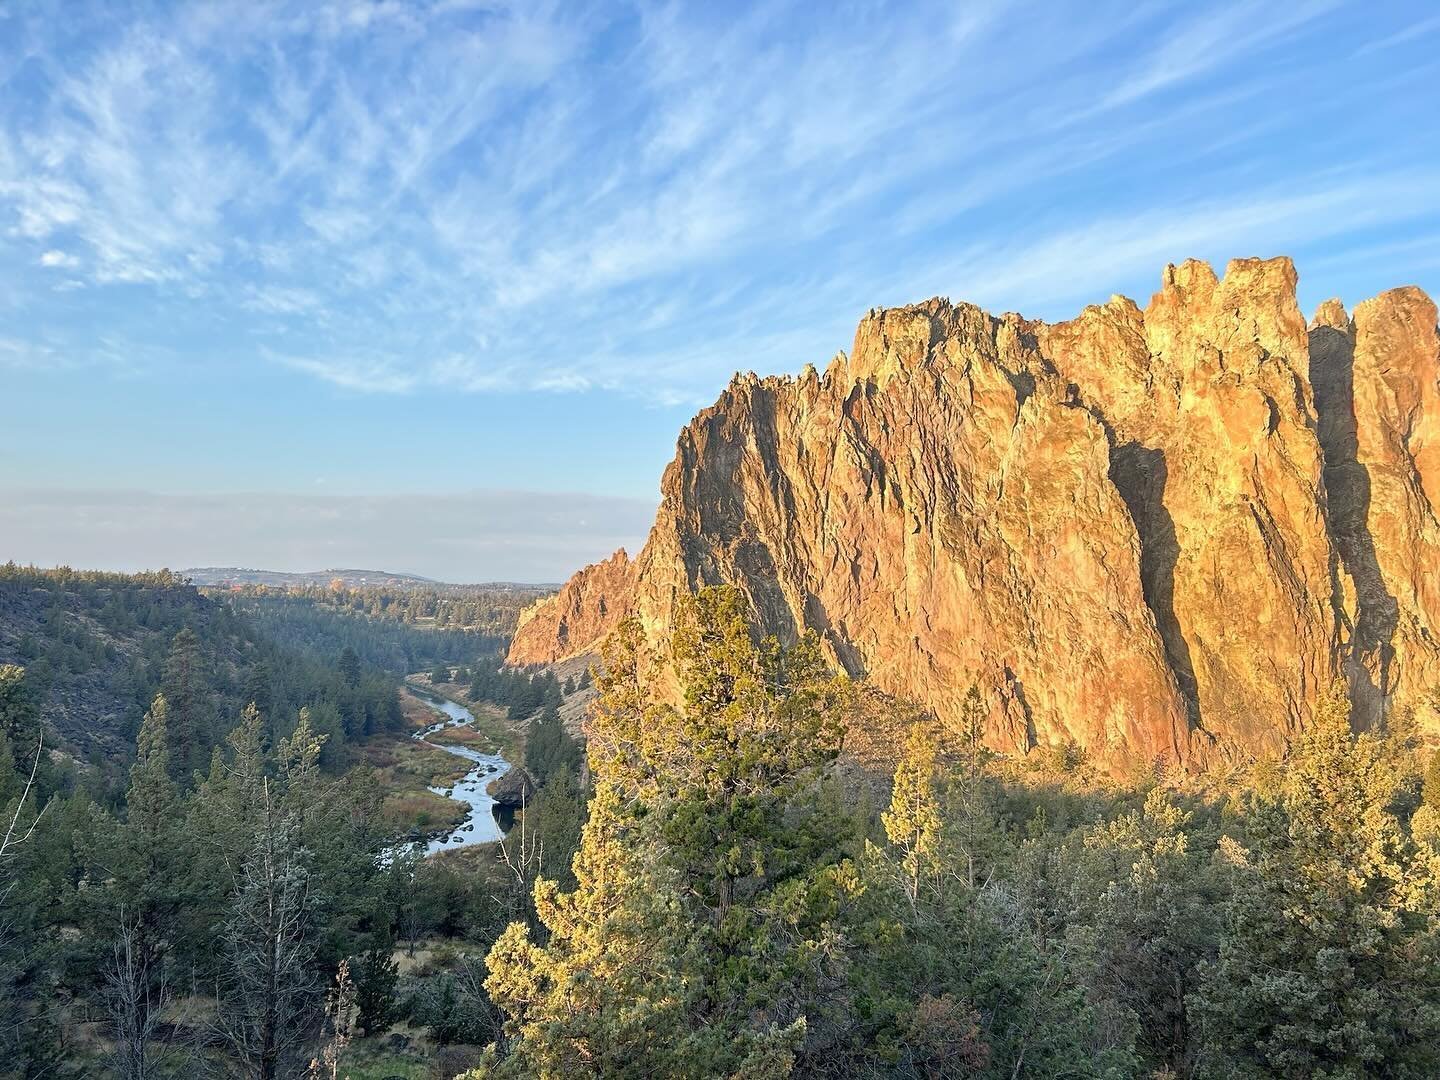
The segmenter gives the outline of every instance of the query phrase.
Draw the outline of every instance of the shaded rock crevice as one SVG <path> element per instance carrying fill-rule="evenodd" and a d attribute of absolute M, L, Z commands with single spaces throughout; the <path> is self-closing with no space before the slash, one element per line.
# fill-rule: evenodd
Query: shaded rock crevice
<path fill-rule="evenodd" d="M 1310 377 L 1317 416 L 1317 434 L 1324 456 L 1325 497 L 1323 506 L 1327 527 L 1345 573 L 1353 583 L 1355 611 L 1348 613 L 1349 640 L 1338 643 L 1359 720 L 1367 726 L 1381 722 L 1390 693 L 1394 655 L 1393 641 L 1399 620 L 1399 603 L 1386 585 L 1370 523 L 1372 483 L 1369 469 L 1359 460 L 1358 426 L 1355 408 L 1355 334 L 1347 321 L 1339 325 L 1317 325 L 1310 330 Z"/>
<path fill-rule="evenodd" d="M 1168 470 L 1164 451 L 1131 441 L 1112 447 L 1110 477 L 1129 511 L 1140 544 L 1140 579 L 1145 602 L 1155 620 L 1169 664 L 1184 702 L 1190 731 L 1203 730 L 1203 718 L 1193 660 L 1175 609 L 1175 570 L 1181 554 L 1175 522 L 1165 503 Z"/>

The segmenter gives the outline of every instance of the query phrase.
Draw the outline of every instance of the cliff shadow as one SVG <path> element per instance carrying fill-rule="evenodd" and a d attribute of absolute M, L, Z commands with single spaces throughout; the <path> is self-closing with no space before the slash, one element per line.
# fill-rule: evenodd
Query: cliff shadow
<path fill-rule="evenodd" d="M 1351 335 L 1339 329 L 1322 326 L 1309 331 L 1310 375 L 1317 417 L 1317 435 L 1323 455 L 1326 496 L 1324 503 L 1327 530 L 1344 568 L 1355 584 L 1357 608 L 1351 630 L 1349 655 L 1345 657 L 1352 702 L 1358 718 L 1368 727 L 1382 719 L 1393 681 L 1393 638 L 1398 625 L 1398 600 L 1388 591 L 1379 565 L 1368 517 L 1371 503 L 1370 471 L 1358 460 L 1358 438 L 1354 402 L 1354 342 Z M 1336 608 L 1343 612 L 1343 605 L 1337 599 Z"/>
<path fill-rule="evenodd" d="M 1168 663 L 1185 704 L 1189 727 L 1192 731 L 1203 728 L 1198 688 L 1191 654 L 1174 609 L 1174 576 L 1180 550 L 1174 520 L 1164 503 L 1169 471 L 1163 451 L 1133 442 L 1112 444 L 1110 476 L 1129 511 L 1139 539 L 1142 594 L 1155 619 Z"/>

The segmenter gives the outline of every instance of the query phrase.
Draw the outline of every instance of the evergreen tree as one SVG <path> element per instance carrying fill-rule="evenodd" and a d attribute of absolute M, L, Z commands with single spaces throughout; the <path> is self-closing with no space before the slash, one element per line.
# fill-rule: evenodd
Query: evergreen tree
<path fill-rule="evenodd" d="M 398 977 L 398 964 L 392 959 L 393 941 L 387 933 L 351 964 L 350 971 L 353 979 L 357 1012 L 356 1023 L 364 1035 L 371 1036 L 381 1033 L 389 1026 L 396 1007 L 396 989 Z"/>
<path fill-rule="evenodd" d="M 360 684 L 361 672 L 359 659 L 354 649 L 348 645 L 342 650 L 337 664 L 337 668 L 345 685 L 353 689 L 357 688 Z"/>
<path fill-rule="evenodd" d="M 1417 839 L 1423 840 L 1433 848 L 1440 848 L 1440 750 L 1435 750 L 1431 755 L 1423 776 L 1421 792 L 1421 802 L 1412 819 L 1412 830 Z"/>
<path fill-rule="evenodd" d="M 579 742 L 566 731 L 554 704 L 547 704 L 531 723 L 529 735 L 526 741 L 524 762 L 526 770 L 540 785 L 546 784 L 551 776 L 562 769 L 578 774 L 583 758 L 583 750 Z"/>
<path fill-rule="evenodd" d="M 190 786 L 194 771 L 202 766 L 205 746 L 209 743 L 210 714 L 205 672 L 196 633 L 187 626 L 177 633 L 165 663 L 162 692 L 168 704 L 169 764 L 172 778 L 183 788 Z"/>
<path fill-rule="evenodd" d="M 844 945 L 832 926 L 832 914 L 858 886 L 834 841 L 844 836 L 816 799 L 823 768 L 836 754 L 843 729 L 838 711 L 844 685 L 826 672 L 813 636 L 788 649 L 751 640 L 742 594 L 720 588 L 704 590 L 683 608 L 670 655 L 685 694 L 680 709 L 657 703 L 644 682 L 643 636 L 637 624 L 627 622 L 607 649 L 604 680 L 588 747 L 596 788 L 573 869 L 578 886 L 568 893 L 544 878 L 535 887 L 535 906 L 549 937 L 537 945 L 522 922 L 510 925 L 490 954 L 489 993 L 506 1013 L 512 1053 L 502 1068 L 518 1075 L 785 1075 L 805 1042 L 815 980 L 831 976 Z"/>
<path fill-rule="evenodd" d="M 169 708 L 165 696 L 157 694 L 141 725 L 126 803 L 126 819 L 118 834 L 110 867 L 113 893 L 114 961 L 110 968 L 108 1000 L 117 1036 L 118 1069 L 126 1078 L 143 1078 L 150 1073 L 150 1042 L 156 1028 L 157 1012 L 166 995 L 168 957 L 175 947 L 180 913 L 186 902 L 180 870 L 185 856 L 179 792 L 169 772 Z"/>
<path fill-rule="evenodd" d="M 1180 809 L 1164 790 L 1150 791 L 1142 808 L 1085 830 L 1080 837 L 1078 880 L 1074 880 L 1069 943 L 1088 966 L 1092 999 L 1119 1009 L 1111 1023 L 1133 1023 L 1140 1047 L 1155 1070 L 1169 1069 L 1176 1075 L 1190 1074 L 1193 1033 L 1189 997 L 1196 988 L 1201 964 L 1214 957 L 1220 935 L 1219 912 L 1224 896 L 1212 865 L 1215 836 L 1198 827 L 1193 814 Z"/>
<path fill-rule="evenodd" d="M 882 815 L 882 822 L 891 844 L 899 851 L 906 892 L 912 904 L 918 902 L 922 880 L 934 878 L 942 869 L 943 820 L 938 785 L 938 759 L 937 732 L 928 719 L 910 726 L 903 755 L 895 771 L 890 807 Z"/>
<path fill-rule="evenodd" d="M 585 793 L 579 780 L 569 767 L 562 767 L 550 774 L 533 804 L 524 812 L 534 820 L 534 829 L 541 860 L 541 872 L 555 880 L 562 889 L 573 889 L 576 883 L 572 869 L 573 857 L 578 848 L 587 813 Z"/>
<path fill-rule="evenodd" d="M 4 736 L 13 748 L 29 748 L 37 742 L 39 734 L 39 716 L 32 693 L 26 681 L 24 667 L 4 663 L 0 668 L 0 736 Z"/>
<path fill-rule="evenodd" d="M 288 1075 L 301 1055 L 303 1041 L 321 1006 L 321 984 L 315 966 L 311 857 L 303 839 L 303 820 L 312 802 L 320 745 L 303 716 L 293 735 L 277 748 L 273 775 L 258 752 L 260 719 L 252 706 L 243 716 L 232 769 L 241 774 L 241 790 L 249 790 L 258 798 L 247 814 L 251 823 L 247 847 L 233 867 L 224 938 L 225 968 L 221 982 L 220 1011 L 223 1034 L 249 1072 L 259 1080 Z"/>
<path fill-rule="evenodd" d="M 1404 778 L 1382 735 L 1352 732 L 1344 684 L 1335 684 L 1292 751 L 1279 800 L 1254 807 L 1253 852 L 1230 847 L 1235 879 L 1227 936 L 1194 1001 L 1206 1035 L 1199 1070 L 1207 1076 L 1428 1077 L 1440 1074 L 1440 891 L 1436 854 L 1428 845 L 1416 843 L 1394 809 Z"/>
<path fill-rule="evenodd" d="M 241 696 L 241 704 L 255 704 L 263 716 L 272 717 L 275 703 L 274 696 L 274 674 L 270 665 L 262 660 L 254 665 L 248 673 Z"/>
<path fill-rule="evenodd" d="M 979 710 L 970 707 L 963 730 L 949 733 L 928 715 L 911 724 L 896 771 L 890 806 L 881 816 L 890 845 L 886 850 L 871 846 L 862 865 L 866 918 L 856 920 L 874 944 L 850 972 L 855 1007 L 844 1072 L 875 1072 L 892 1068 L 901 1076 L 959 1075 L 1001 1079 L 1021 1075 L 1109 1078 L 1133 1075 L 1136 1067 L 1129 1031 L 1110 1031 L 1087 996 L 1081 971 L 1070 951 L 1054 938 L 1056 928 L 1002 877 L 1003 830 L 992 805 L 973 720 Z"/>

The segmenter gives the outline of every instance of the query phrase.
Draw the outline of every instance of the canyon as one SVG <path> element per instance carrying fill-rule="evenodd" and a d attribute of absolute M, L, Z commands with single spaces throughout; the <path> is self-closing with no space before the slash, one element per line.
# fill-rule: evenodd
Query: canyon
<path fill-rule="evenodd" d="M 835 667 L 956 721 L 970 686 L 982 692 L 987 743 L 1009 754 L 1072 745 L 1114 771 L 1165 760 L 1199 768 L 1281 751 L 1333 679 L 1345 678 L 1362 725 L 1411 716 L 1425 737 L 1440 741 L 1440 348 L 1435 304 L 1418 288 L 1395 288 L 1353 308 L 1328 300 L 1307 324 L 1297 302 L 1294 264 L 1282 258 L 1233 260 L 1221 278 L 1203 261 L 1170 266 L 1146 309 L 1119 295 L 1055 325 L 940 299 L 866 314 L 849 353 L 794 377 L 740 376 L 681 432 L 649 540 L 634 559 L 621 550 L 524 611 L 507 659 L 514 664 L 553 663 L 595 652 L 610 630 L 633 615 L 662 657 L 679 596 L 704 584 L 729 583 L 745 592 L 759 627 L 787 641 L 813 628 Z"/>

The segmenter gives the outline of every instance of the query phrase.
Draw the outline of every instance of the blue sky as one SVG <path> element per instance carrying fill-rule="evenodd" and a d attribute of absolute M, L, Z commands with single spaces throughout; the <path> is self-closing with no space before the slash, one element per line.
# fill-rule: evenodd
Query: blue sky
<path fill-rule="evenodd" d="M 289 561 L 286 570 L 372 562 L 452 579 L 553 578 L 644 534 L 678 427 L 738 370 L 791 373 L 847 347 L 863 310 L 940 295 L 1057 319 L 1119 291 L 1146 300 L 1169 260 L 1292 254 L 1306 309 L 1334 294 L 1349 303 L 1402 283 L 1440 292 L 1440 9 L 1430 4 L 595 4 L 413 3 L 0 4 L 0 558 L 131 566 Z M 415 494 L 450 498 L 447 547 L 421 522 L 372 512 L 377 501 Z M 321 539 L 313 518 L 346 523 Z"/>

